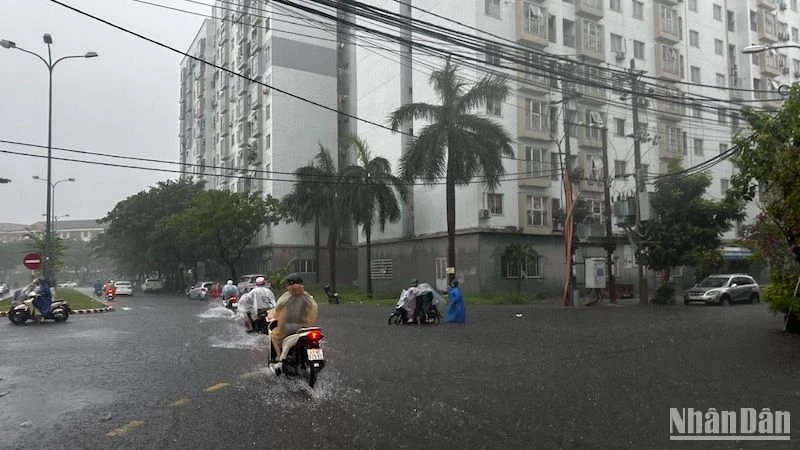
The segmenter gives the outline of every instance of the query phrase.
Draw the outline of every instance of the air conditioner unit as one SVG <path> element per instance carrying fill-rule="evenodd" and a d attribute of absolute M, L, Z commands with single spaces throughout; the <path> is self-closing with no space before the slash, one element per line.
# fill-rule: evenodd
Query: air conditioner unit
<path fill-rule="evenodd" d="M 617 61 L 621 61 L 625 60 L 626 56 L 625 52 L 616 52 L 615 57 Z"/>
<path fill-rule="evenodd" d="M 787 66 L 783 66 L 781 69 L 782 73 L 787 74 L 790 72 L 789 67 Z"/>
<path fill-rule="evenodd" d="M 488 209 L 481 209 L 479 212 L 479 217 L 482 219 L 488 219 L 490 216 L 490 210 Z"/>
<path fill-rule="evenodd" d="M 785 2 L 780 2 L 779 5 L 779 9 L 782 10 L 786 10 L 787 8 L 787 6 Z"/>
<path fill-rule="evenodd" d="M 738 65 L 734 64 L 730 66 L 730 75 L 732 76 L 736 76 L 738 72 Z"/>
<path fill-rule="evenodd" d="M 795 71 L 794 73 L 794 77 L 796 78 L 800 78 L 800 71 Z"/>

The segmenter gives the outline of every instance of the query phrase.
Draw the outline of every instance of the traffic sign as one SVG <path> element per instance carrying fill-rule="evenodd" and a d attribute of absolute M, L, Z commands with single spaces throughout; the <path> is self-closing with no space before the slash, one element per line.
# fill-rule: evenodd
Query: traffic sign
<path fill-rule="evenodd" d="M 34 252 L 32 253 L 26 254 L 24 258 L 23 257 L 23 262 L 24 266 L 28 269 L 35 270 L 40 268 L 42 263 L 40 255 Z"/>

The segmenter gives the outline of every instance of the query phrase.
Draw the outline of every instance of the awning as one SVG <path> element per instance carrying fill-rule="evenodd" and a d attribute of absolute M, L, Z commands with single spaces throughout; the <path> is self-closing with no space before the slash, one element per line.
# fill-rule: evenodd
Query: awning
<path fill-rule="evenodd" d="M 722 250 L 723 258 L 726 260 L 743 260 L 749 258 L 752 254 L 752 250 L 742 247 L 724 247 Z"/>

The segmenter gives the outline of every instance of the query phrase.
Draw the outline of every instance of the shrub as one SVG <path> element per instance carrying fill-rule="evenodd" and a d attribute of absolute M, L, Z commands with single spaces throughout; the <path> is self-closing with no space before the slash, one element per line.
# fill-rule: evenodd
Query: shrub
<path fill-rule="evenodd" d="M 661 304 L 675 304 L 675 290 L 674 285 L 672 282 L 663 284 L 656 289 L 655 296 L 652 303 Z"/>

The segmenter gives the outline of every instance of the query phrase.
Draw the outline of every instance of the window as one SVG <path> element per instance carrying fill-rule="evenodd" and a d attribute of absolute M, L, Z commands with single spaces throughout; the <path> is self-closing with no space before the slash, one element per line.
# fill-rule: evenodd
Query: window
<path fill-rule="evenodd" d="M 542 165 L 545 160 L 546 149 L 527 146 L 525 149 L 525 160 L 526 164 L 525 175 L 530 176 L 541 176 L 544 172 Z"/>
<path fill-rule="evenodd" d="M 523 278 L 542 278 L 543 255 L 523 261 L 512 260 L 504 256 L 501 259 L 501 277 L 506 279 Z"/>
<path fill-rule="evenodd" d="M 500 0 L 485 0 L 485 15 L 496 18 L 500 18 Z"/>
<path fill-rule="evenodd" d="M 622 11 L 621 0 L 610 0 L 610 2 L 609 9 L 613 11 L 621 13 Z"/>
<path fill-rule="evenodd" d="M 528 195 L 526 198 L 526 224 L 529 226 L 545 226 L 548 224 L 547 219 L 547 199 L 543 197 Z"/>
<path fill-rule="evenodd" d="M 721 194 L 725 194 L 728 191 L 729 187 L 729 179 L 723 179 L 725 178 L 721 179 L 720 180 L 720 188 Z"/>
<path fill-rule="evenodd" d="M 797 29 L 799 28 L 792 27 L 791 31 L 791 35 L 792 41 L 796 43 L 800 43 L 800 30 Z"/>
<path fill-rule="evenodd" d="M 719 153 L 722 154 L 728 151 L 728 144 L 724 143 L 719 143 L 718 146 Z"/>
<path fill-rule="evenodd" d="M 718 55 L 722 55 L 724 54 L 723 45 L 723 41 L 719 39 L 715 39 L 714 42 L 715 53 Z"/>
<path fill-rule="evenodd" d="M 625 119 L 614 118 L 615 128 L 615 132 L 616 136 L 620 136 L 623 137 L 626 135 L 625 132 Z"/>
<path fill-rule="evenodd" d="M 698 32 L 694 30 L 690 30 L 689 33 L 689 38 L 690 44 L 692 47 L 699 48 L 699 34 Z"/>
<path fill-rule="evenodd" d="M 271 106 L 270 104 L 266 104 L 265 109 L 265 120 L 270 120 L 271 118 Z"/>
<path fill-rule="evenodd" d="M 486 209 L 488 209 L 492 215 L 503 215 L 503 194 L 493 193 L 486 193 Z"/>
<path fill-rule="evenodd" d="M 690 69 L 690 78 L 691 82 L 696 83 L 701 83 L 701 72 L 699 67 L 695 66 L 691 66 Z"/>
<path fill-rule="evenodd" d="M 556 181 L 559 179 L 560 168 L 560 164 L 559 157 L 558 153 L 554 152 L 550 154 L 550 164 L 551 180 Z"/>
<path fill-rule="evenodd" d="M 729 10 L 727 10 L 727 28 L 729 32 L 735 32 L 735 15 L 733 11 Z"/>
<path fill-rule="evenodd" d="M 777 23 L 776 16 L 768 13 L 764 13 L 764 31 L 766 34 L 775 35 L 777 31 Z"/>
<path fill-rule="evenodd" d="M 660 9 L 660 16 L 662 31 L 675 35 L 679 35 L 678 20 L 677 13 L 673 10 L 661 4 Z"/>
<path fill-rule="evenodd" d="M 725 87 L 726 85 L 726 76 L 723 74 L 717 73 L 716 76 L 716 85 L 720 87 Z"/>
<path fill-rule="evenodd" d="M 679 76 L 681 75 L 681 66 L 677 51 L 673 48 L 665 45 L 662 48 L 662 69 L 664 72 Z"/>
<path fill-rule="evenodd" d="M 612 33 L 610 35 L 610 39 L 611 51 L 616 53 L 620 53 L 624 51 L 623 46 L 623 37 Z"/>
<path fill-rule="evenodd" d="M 749 14 L 750 30 L 753 31 L 758 31 L 758 27 L 757 12 L 750 9 Z"/>
<path fill-rule="evenodd" d="M 681 129 L 676 127 L 670 126 L 666 126 L 667 142 L 667 151 L 670 153 L 674 153 L 676 154 L 681 153 Z"/>
<path fill-rule="evenodd" d="M 547 37 L 547 23 L 545 20 L 545 16 L 541 7 L 531 2 L 524 2 L 525 14 L 525 32 L 533 34 L 543 37 Z"/>
<path fill-rule="evenodd" d="M 694 138 L 693 141 L 693 146 L 694 154 L 698 156 L 703 156 L 703 140 L 698 138 Z"/>
<path fill-rule="evenodd" d="M 502 104 L 500 100 L 492 100 L 487 102 L 486 106 L 487 108 L 487 115 L 496 116 L 501 116 L 502 110 Z"/>
<path fill-rule="evenodd" d="M 793 11 L 798 11 L 798 1 L 796 0 L 791 0 L 790 3 L 790 9 Z"/>
<path fill-rule="evenodd" d="M 540 131 L 544 130 L 542 112 L 542 103 L 529 98 L 526 98 L 526 129 Z"/>
<path fill-rule="evenodd" d="M 719 4 L 714 4 L 713 7 L 713 19 L 718 21 L 722 21 L 722 8 Z"/>
<path fill-rule="evenodd" d="M 717 116 L 718 123 L 723 124 L 727 123 L 727 112 L 724 108 L 719 108 L 717 111 Z"/>
<path fill-rule="evenodd" d="M 586 123 L 590 125 L 595 125 L 597 126 L 583 127 L 582 128 L 586 129 L 586 136 L 592 139 L 600 139 L 601 133 L 600 126 L 603 126 L 605 123 L 605 119 L 604 114 L 597 111 L 587 110 L 585 116 Z"/>
<path fill-rule="evenodd" d="M 562 19 L 563 45 L 567 47 L 574 48 L 575 46 L 575 23 L 567 19 Z"/>
<path fill-rule="evenodd" d="M 271 148 L 271 134 L 267 134 L 265 138 L 265 149 L 267 149 Z"/>
<path fill-rule="evenodd" d="M 602 37 L 602 26 L 592 22 L 584 21 L 583 24 L 583 49 L 590 49 L 598 52 L 602 51 L 601 39 Z"/>
<path fill-rule="evenodd" d="M 492 65 L 501 65 L 501 59 L 500 55 L 503 50 L 498 46 L 490 44 L 485 45 L 485 60 L 487 64 Z"/>
<path fill-rule="evenodd" d="M 644 20 L 643 19 L 643 11 L 644 5 L 641 1 L 633 0 L 632 5 L 632 16 L 636 19 Z"/>
<path fill-rule="evenodd" d="M 294 268 L 293 272 L 305 273 L 309 273 L 316 272 L 315 267 L 315 260 L 311 259 L 296 259 L 293 264 Z"/>
<path fill-rule="evenodd" d="M 633 42 L 634 54 L 634 58 L 640 60 L 645 60 L 645 46 L 644 42 L 636 41 Z"/>
<path fill-rule="evenodd" d="M 553 43 L 557 43 L 557 16 L 550 14 L 548 16 L 548 33 L 549 41 Z"/>
<path fill-rule="evenodd" d="M 697 0 L 689 0 L 688 2 L 688 6 L 689 10 L 696 12 L 697 12 Z"/>
<path fill-rule="evenodd" d="M 393 279 L 393 259 L 373 259 L 371 262 L 370 272 L 373 280 L 379 279 L 382 280 L 389 280 Z"/>
<path fill-rule="evenodd" d="M 621 177 L 625 175 L 627 170 L 627 161 L 623 160 L 615 160 L 614 171 L 614 176 L 617 177 Z"/>
<path fill-rule="evenodd" d="M 270 179 L 272 178 L 271 163 L 267 163 L 265 166 L 265 177 L 266 179 Z"/>

